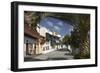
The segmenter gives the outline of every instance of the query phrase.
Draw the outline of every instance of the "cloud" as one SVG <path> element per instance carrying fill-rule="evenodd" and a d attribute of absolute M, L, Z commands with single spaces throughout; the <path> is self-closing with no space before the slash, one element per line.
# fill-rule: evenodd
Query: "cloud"
<path fill-rule="evenodd" d="M 57 23 L 60 27 L 61 26 L 63 25 L 63 21 L 62 23 L 61 21 Z"/>
<path fill-rule="evenodd" d="M 54 28 L 56 31 L 60 31 L 60 27 L 56 26 L 54 26 Z"/>
<path fill-rule="evenodd" d="M 49 21 L 46 21 L 49 26 L 52 27 L 53 27 L 53 23 Z"/>

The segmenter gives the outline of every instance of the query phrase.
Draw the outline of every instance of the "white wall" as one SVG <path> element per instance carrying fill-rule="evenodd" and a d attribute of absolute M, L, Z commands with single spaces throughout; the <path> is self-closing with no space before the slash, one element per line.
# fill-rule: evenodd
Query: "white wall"
<path fill-rule="evenodd" d="M 10 27 L 11 29 L 10 24 L 10 19 L 11 15 L 10 14 L 10 2 L 15 0 L 1 0 L 0 1 L 0 73 L 13 73 L 9 70 L 10 68 L 10 52 L 11 54 L 10 50 L 11 52 L 10 47 Z M 20 0 L 23 1 L 31 1 L 38 2 L 53 3 L 58 3 L 67 4 L 71 4 L 86 5 L 98 5 L 99 8 L 97 9 L 100 9 L 100 0 Z M 41 71 L 35 71 L 35 73 L 56 73 L 54 72 L 59 73 L 63 73 L 61 72 L 66 73 L 66 72 L 69 73 L 88 73 L 86 72 L 91 73 L 99 73 L 100 71 L 100 57 L 99 58 L 99 67 L 83 68 L 66 69 L 55 70 L 51 70 L 47 71 L 49 70 Z M 97 10 L 99 11 L 98 14 L 99 12 L 98 16 L 98 19 L 100 19 L 100 10 Z M 100 52 L 100 45 L 99 45 L 98 52 Z M 34 73 L 31 71 L 29 72 L 25 72 L 28 73 Z M 99 32 L 98 38 L 99 37 L 100 37 L 100 33 L 100 32 Z M 99 28 L 100 28 L 100 27 L 100 25 L 99 26 L 98 24 L 98 28 Z M 97 23 L 100 24 L 100 22 L 99 20 L 99 23 Z M 100 40 L 100 38 L 99 38 L 98 40 Z M 100 56 L 100 53 L 98 55 Z M 100 41 L 98 42 L 99 43 L 100 43 Z M 22 71 L 21 73 L 23 73 Z M 16 0 L 17 1 L 19 0 Z M 99 29 L 97 30 L 99 30 L 100 31 Z"/>
<path fill-rule="evenodd" d="M 48 29 L 46 27 L 40 26 L 40 28 L 37 27 L 37 32 L 41 33 L 39 34 L 41 35 L 45 37 L 46 37 L 46 33 L 52 34 L 52 32 Z"/>
<path fill-rule="evenodd" d="M 43 54 L 45 54 L 55 50 L 57 49 L 53 49 L 51 45 L 49 44 L 51 44 L 50 40 L 49 42 L 45 42 L 43 46 L 43 48 L 45 48 L 45 50 L 42 51 Z M 47 46 L 48 47 L 50 48 L 48 49 L 46 49 Z"/>
<path fill-rule="evenodd" d="M 46 35 L 47 29 L 43 27 L 38 28 L 37 26 L 37 32 L 41 33 L 39 34 L 41 35 L 45 37 L 46 37 Z"/>

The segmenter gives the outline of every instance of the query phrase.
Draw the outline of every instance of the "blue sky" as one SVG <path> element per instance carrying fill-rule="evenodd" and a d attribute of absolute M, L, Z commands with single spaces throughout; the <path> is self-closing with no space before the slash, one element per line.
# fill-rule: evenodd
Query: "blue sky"
<path fill-rule="evenodd" d="M 66 34 L 70 35 L 70 31 L 74 28 L 69 24 L 71 23 L 64 22 L 58 19 L 51 17 L 45 17 L 47 18 L 43 18 L 40 22 L 40 25 L 50 30 L 50 31 L 54 31 L 58 33 L 62 36 L 66 35 Z"/>

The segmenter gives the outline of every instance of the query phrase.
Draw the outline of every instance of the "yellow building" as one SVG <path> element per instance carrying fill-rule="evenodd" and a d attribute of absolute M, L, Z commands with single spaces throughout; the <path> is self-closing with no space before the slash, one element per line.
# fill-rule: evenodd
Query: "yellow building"
<path fill-rule="evenodd" d="M 40 36 L 38 32 L 34 30 L 34 31 L 26 24 L 25 23 L 24 30 L 24 54 L 25 56 L 29 55 L 27 56 L 31 55 L 35 55 L 43 53 L 42 52 L 42 46 L 45 41 L 44 39 L 46 39 L 42 36 Z"/>

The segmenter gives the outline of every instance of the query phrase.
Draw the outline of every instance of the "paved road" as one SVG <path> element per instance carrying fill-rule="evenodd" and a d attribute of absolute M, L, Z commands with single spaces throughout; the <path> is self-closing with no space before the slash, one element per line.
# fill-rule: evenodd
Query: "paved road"
<path fill-rule="evenodd" d="M 46 54 L 39 55 L 32 57 L 34 56 L 30 57 L 25 57 L 25 61 L 41 61 L 54 60 L 68 60 L 73 59 L 73 56 L 69 53 L 70 52 L 64 49 L 59 49 L 61 50 L 56 50 L 52 52 L 50 52 Z"/>

